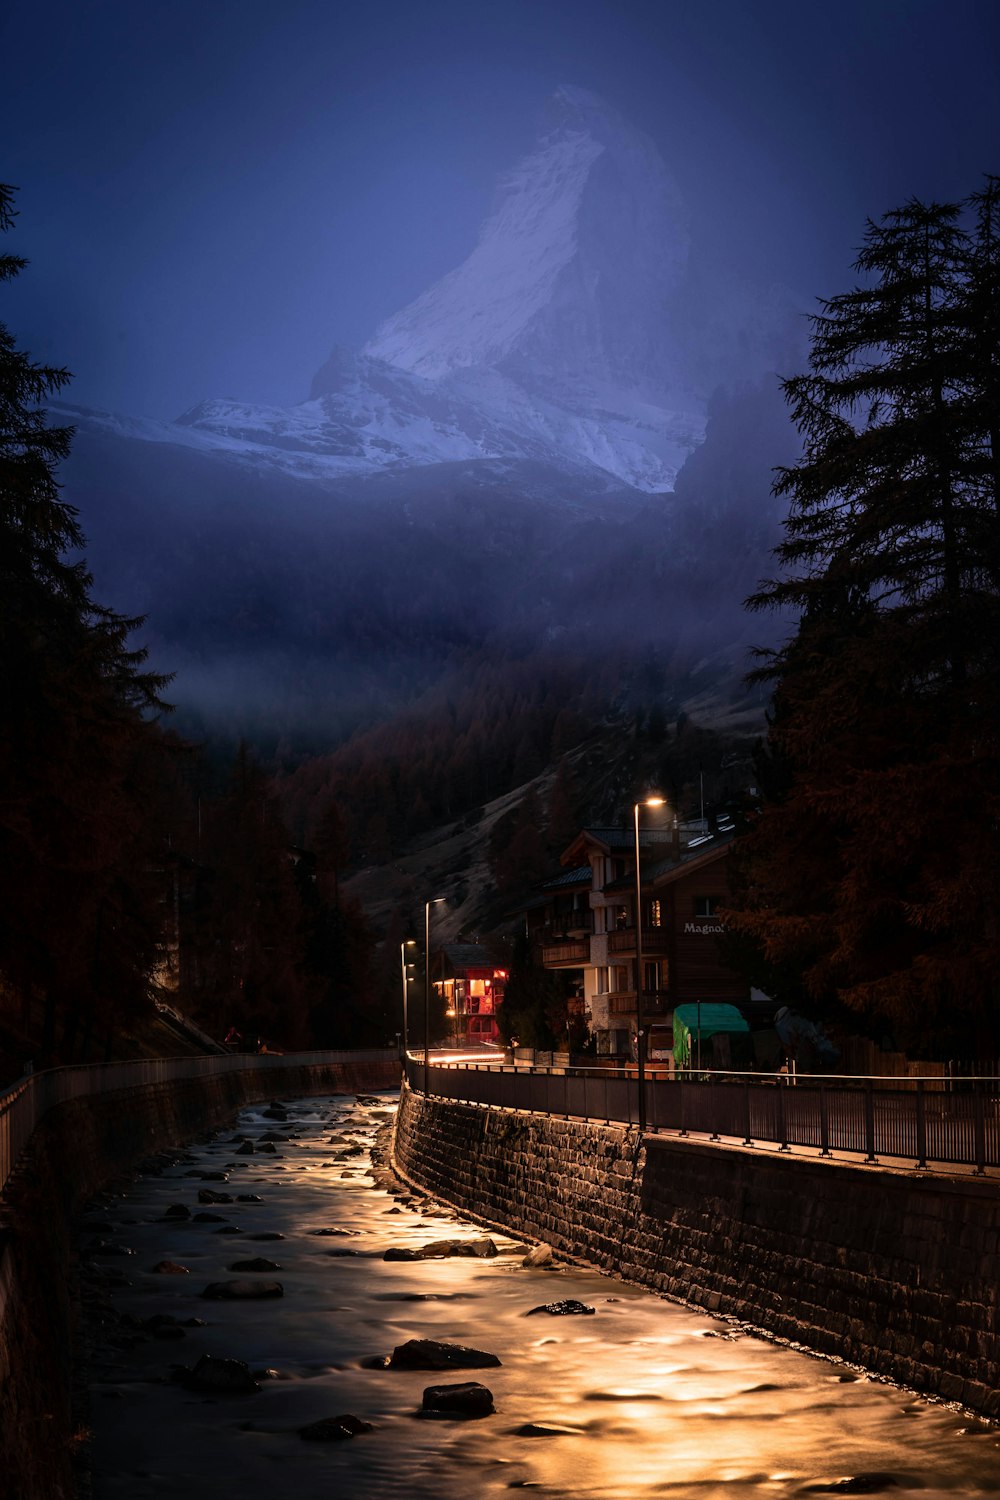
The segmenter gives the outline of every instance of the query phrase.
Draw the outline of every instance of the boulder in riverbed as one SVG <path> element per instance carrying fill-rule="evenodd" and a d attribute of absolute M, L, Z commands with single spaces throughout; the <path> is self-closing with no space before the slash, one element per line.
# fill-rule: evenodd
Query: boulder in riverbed
<path fill-rule="evenodd" d="M 420 1369 L 441 1370 L 463 1368 L 480 1368 L 501 1366 L 501 1360 L 494 1354 L 461 1345 L 428 1339 L 412 1339 L 394 1349 L 387 1368 L 400 1369 Z"/>
<path fill-rule="evenodd" d="M 200 1358 L 192 1368 L 180 1366 L 174 1368 L 174 1378 L 188 1389 L 213 1394 L 245 1394 L 259 1392 L 261 1388 L 244 1361 L 205 1355 Z"/>
<path fill-rule="evenodd" d="M 421 1415 L 445 1415 L 466 1418 L 479 1418 L 496 1413 L 492 1392 L 477 1381 L 427 1387 L 424 1391 Z"/>
<path fill-rule="evenodd" d="M 236 1262 L 228 1268 L 230 1271 L 243 1273 L 247 1272 L 260 1273 L 273 1272 L 283 1269 L 279 1264 L 265 1257 L 258 1256 L 253 1258 Z"/>
<path fill-rule="evenodd" d="M 211 1283 L 202 1291 L 202 1297 L 211 1300 L 258 1300 L 268 1298 L 283 1297 L 283 1287 L 280 1282 L 270 1281 L 227 1280 Z"/>
<path fill-rule="evenodd" d="M 298 1430 L 302 1440 L 325 1442 L 345 1440 L 374 1430 L 374 1425 L 350 1413 L 318 1420 Z"/>
<path fill-rule="evenodd" d="M 475 1240 L 449 1239 L 430 1242 L 418 1247 L 389 1247 L 382 1258 L 387 1261 L 414 1261 L 430 1259 L 458 1257 L 494 1258 L 498 1253 L 496 1245 L 489 1237 Z"/>
<path fill-rule="evenodd" d="M 554 1316 L 582 1315 L 593 1315 L 596 1311 L 594 1307 L 585 1304 L 575 1299 L 567 1299 L 561 1301 L 540 1305 L 529 1310 L 528 1316 L 540 1313 L 544 1313 Z"/>

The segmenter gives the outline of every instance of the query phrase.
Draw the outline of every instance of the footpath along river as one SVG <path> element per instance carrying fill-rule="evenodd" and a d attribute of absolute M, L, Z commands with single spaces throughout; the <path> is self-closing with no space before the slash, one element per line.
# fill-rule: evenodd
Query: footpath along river
<path fill-rule="evenodd" d="M 236 1127 L 163 1160 L 121 1195 L 106 1196 L 89 1208 L 80 1237 L 88 1339 L 90 1455 L 94 1500 L 373 1500 L 424 1497 L 465 1500 L 528 1488 L 548 1497 L 665 1497 L 734 1500 L 832 1494 L 968 1496 L 1000 1492 L 1000 1432 L 963 1414 L 592 1272 L 567 1265 L 547 1269 L 523 1267 L 524 1244 L 494 1232 L 497 1257 L 385 1261 L 386 1249 L 414 1249 L 435 1239 L 483 1240 L 485 1230 L 371 1176 L 369 1151 L 396 1102 L 388 1096 L 291 1101 L 285 1123 L 263 1106 L 243 1112 Z M 442 1372 L 372 1367 L 411 1338 L 468 1345 L 500 1357 L 500 1367 Z M 476 1419 L 417 1416 L 426 1386 L 477 1380 L 493 1392 L 496 1413 Z M 178 1380 L 173 1366 L 193 1367 L 203 1356 L 246 1361 L 261 1388 L 244 1394 L 201 1393 Z M 281 1282 L 283 1296 L 258 1300 L 213 1301 L 201 1295 L 209 1284 L 235 1279 Z M 302 1427 L 348 1412 L 373 1429 L 336 1443 L 303 1440 Z M 596 1310 L 591 1315 L 528 1314 L 540 1305 L 574 1299 Z M 239 1272 L 235 1263 L 259 1257 L 281 1269 Z M 200 1204 L 198 1191 L 225 1194 L 234 1202 Z M 154 1270 L 165 1261 L 188 1271 Z"/>

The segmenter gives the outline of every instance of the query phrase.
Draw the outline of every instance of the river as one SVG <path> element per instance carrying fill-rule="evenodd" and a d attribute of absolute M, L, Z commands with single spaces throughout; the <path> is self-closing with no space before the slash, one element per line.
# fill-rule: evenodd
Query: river
<path fill-rule="evenodd" d="M 497 1257 L 386 1262 L 384 1251 L 444 1238 L 483 1239 L 484 1231 L 430 1202 L 390 1193 L 369 1171 L 369 1148 L 395 1103 L 388 1094 L 376 1103 L 338 1097 L 290 1102 L 287 1125 L 264 1116 L 267 1105 L 244 1111 L 236 1128 L 191 1146 L 181 1159 L 90 1206 L 81 1236 L 88 1332 L 89 1446 L 94 1500 L 382 1500 L 466 1500 L 526 1488 L 548 1497 L 744 1500 L 823 1494 L 967 1496 L 1000 1492 L 1000 1432 L 968 1415 L 582 1268 L 525 1269 L 523 1243 L 496 1233 Z M 377 1368 L 365 1363 L 416 1337 L 468 1345 L 499 1355 L 501 1367 L 444 1373 Z M 267 1371 L 256 1394 L 203 1395 L 172 1379 L 172 1365 L 193 1366 L 201 1355 L 244 1360 L 254 1372 Z M 476 1379 L 493 1391 L 496 1413 L 476 1420 L 416 1417 L 425 1386 Z M 281 1298 L 228 1302 L 203 1299 L 205 1285 L 239 1276 L 232 1264 L 257 1255 L 276 1262 Z M 374 1429 L 337 1443 L 303 1441 L 301 1427 L 344 1412 L 370 1423 Z M 282 1135 L 273 1154 L 238 1155 L 238 1136 Z M 592 1315 L 527 1314 L 540 1305 L 573 1298 L 595 1309 Z M 199 1205 L 198 1189 L 259 1197 L 263 1201 Z M 163 1221 L 169 1207 L 179 1204 L 219 1219 Z M 167 1339 L 138 1326 L 160 1314 L 177 1320 Z M 186 1273 L 153 1271 L 163 1260 L 185 1267 Z M 228 1182 L 192 1174 L 228 1172 Z"/>

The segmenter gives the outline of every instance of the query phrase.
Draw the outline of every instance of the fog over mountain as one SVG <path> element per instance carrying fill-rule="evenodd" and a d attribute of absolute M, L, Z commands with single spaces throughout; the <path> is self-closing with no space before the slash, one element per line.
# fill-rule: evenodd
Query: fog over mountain
<path fill-rule="evenodd" d="M 171 423 L 68 407 L 63 412 L 80 429 L 67 477 L 85 516 L 97 583 L 118 607 L 147 614 L 157 661 L 177 668 L 176 699 L 211 723 L 236 713 L 271 726 L 323 726 L 338 734 L 422 689 L 460 653 L 561 641 L 582 655 L 649 645 L 681 670 L 716 653 L 738 675 L 746 632 L 740 602 L 757 580 L 777 527 L 768 494 L 770 466 L 790 456 L 774 371 L 800 358 L 803 321 L 789 294 L 707 275 L 691 244 L 680 195 L 656 147 L 595 94 L 564 86 L 551 97 L 544 134 L 498 187 L 495 203 L 468 258 L 377 329 L 359 352 L 337 347 L 313 379 L 309 400 L 288 408 L 207 399 Z"/>

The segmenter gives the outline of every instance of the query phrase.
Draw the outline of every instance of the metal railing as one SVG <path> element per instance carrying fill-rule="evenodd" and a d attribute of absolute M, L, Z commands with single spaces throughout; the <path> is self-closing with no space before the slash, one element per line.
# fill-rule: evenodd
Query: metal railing
<path fill-rule="evenodd" d="M 657 1078 L 654 1063 L 646 1080 L 646 1116 L 648 1130 L 774 1146 L 783 1152 L 796 1148 L 814 1149 L 823 1158 L 839 1153 L 873 1165 L 886 1158 L 924 1168 L 930 1165 L 971 1167 L 977 1175 L 1000 1166 L 1000 1079 L 968 1077 L 944 1089 L 940 1078 L 912 1080 L 912 1086 L 902 1088 L 898 1079 L 799 1074 L 793 1081 L 780 1074 L 740 1073 L 683 1073 Z M 634 1068 L 534 1068 L 506 1063 L 447 1063 L 434 1059 L 425 1071 L 421 1054 L 406 1059 L 405 1073 L 412 1089 L 445 1099 L 586 1120 L 635 1125 L 638 1121 L 638 1086 Z"/>
<path fill-rule="evenodd" d="M 398 1057 L 394 1049 L 369 1049 L 283 1054 L 204 1056 L 170 1058 L 58 1068 L 30 1074 L 0 1092 L 0 1188 L 2 1192 L 39 1123 L 48 1111 L 60 1104 L 80 1097 L 108 1094 L 137 1087 L 210 1077 L 250 1070 L 272 1070 L 290 1067 L 392 1061 Z"/>

